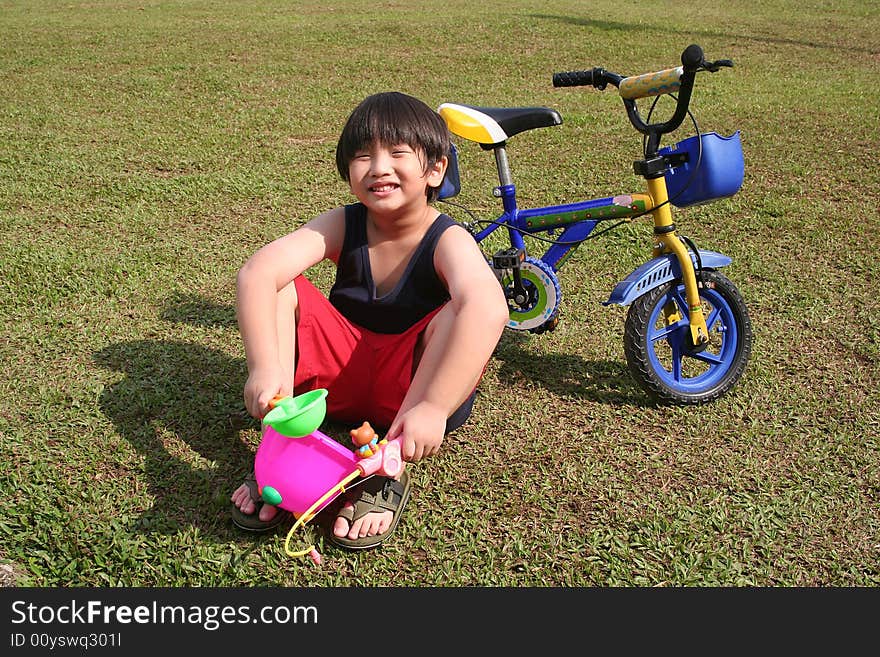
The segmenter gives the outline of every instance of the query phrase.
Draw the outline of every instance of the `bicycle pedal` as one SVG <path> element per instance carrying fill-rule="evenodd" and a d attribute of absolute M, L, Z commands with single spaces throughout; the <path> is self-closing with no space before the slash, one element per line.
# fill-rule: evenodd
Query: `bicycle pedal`
<path fill-rule="evenodd" d="M 492 256 L 492 267 L 499 270 L 516 269 L 520 268 L 521 264 L 525 259 L 525 250 L 521 248 L 511 248 L 499 251 Z"/>

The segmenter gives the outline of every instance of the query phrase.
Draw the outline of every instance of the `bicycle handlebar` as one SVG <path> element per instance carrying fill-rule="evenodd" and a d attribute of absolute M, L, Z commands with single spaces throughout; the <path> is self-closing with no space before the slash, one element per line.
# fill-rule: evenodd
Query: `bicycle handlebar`
<path fill-rule="evenodd" d="M 692 43 L 683 51 L 681 57 L 682 66 L 635 76 L 625 76 L 597 67 L 588 70 L 561 72 L 553 74 L 553 87 L 591 86 L 602 91 L 609 84 L 616 87 L 624 101 L 630 121 L 637 130 L 652 137 L 655 143 L 661 134 L 671 132 L 679 127 L 686 116 L 696 73 L 700 71 L 714 72 L 723 67 L 733 67 L 733 61 L 727 60 L 706 61 L 701 46 Z M 672 117 L 664 123 L 647 124 L 640 116 L 635 101 L 640 98 L 674 93 L 678 92 L 676 109 Z"/>
<path fill-rule="evenodd" d="M 553 74 L 553 87 L 593 86 L 600 90 L 611 84 L 619 88 L 620 93 L 624 98 L 635 99 L 651 95 L 658 95 L 669 91 L 656 91 L 642 95 L 636 92 L 642 86 L 647 91 L 652 89 L 645 83 L 654 78 L 678 86 L 682 75 L 686 72 L 695 73 L 700 70 L 717 71 L 721 66 L 733 66 L 732 60 L 705 61 L 701 46 L 693 44 L 685 49 L 681 56 L 682 66 L 659 71 L 646 73 L 636 76 L 623 76 L 598 67 L 587 70 L 560 72 Z"/>
<path fill-rule="evenodd" d="M 619 84 L 619 93 L 622 98 L 634 100 L 640 98 L 675 92 L 679 90 L 684 70 L 682 66 L 674 68 L 625 78 Z"/>
<path fill-rule="evenodd" d="M 560 87 L 583 86 L 593 86 L 601 90 L 605 88 L 607 81 L 604 76 L 608 73 L 604 69 L 600 68 L 594 68 L 590 70 L 560 72 L 553 74 L 553 87 Z"/>

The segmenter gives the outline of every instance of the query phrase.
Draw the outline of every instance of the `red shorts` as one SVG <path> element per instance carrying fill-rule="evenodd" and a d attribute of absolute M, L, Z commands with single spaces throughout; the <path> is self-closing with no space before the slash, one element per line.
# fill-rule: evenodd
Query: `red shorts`
<path fill-rule="evenodd" d="M 341 314 L 317 288 L 302 275 L 295 279 L 299 313 L 296 331 L 296 358 L 294 392 L 298 394 L 317 388 L 327 388 L 327 416 L 338 421 L 358 424 L 367 420 L 376 428 L 388 428 L 395 417 L 412 382 L 414 351 L 418 340 L 440 308 L 433 311 L 401 334 L 383 334 L 374 332 L 354 324 Z"/>

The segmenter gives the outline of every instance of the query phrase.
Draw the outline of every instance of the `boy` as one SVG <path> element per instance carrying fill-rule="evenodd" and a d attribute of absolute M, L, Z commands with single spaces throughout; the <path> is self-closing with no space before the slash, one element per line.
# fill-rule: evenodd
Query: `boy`
<path fill-rule="evenodd" d="M 337 143 L 336 167 L 359 202 L 323 213 L 295 231 L 263 247 L 244 264 L 237 276 L 237 316 L 247 358 L 248 376 L 243 393 L 247 410 L 254 418 L 263 418 L 274 395 L 296 394 L 321 387 L 329 389 L 327 416 L 342 422 L 370 421 L 377 428 L 386 428 L 388 440 L 402 436 L 403 459 L 412 463 L 437 453 L 446 433 L 460 426 L 470 414 L 476 386 L 508 320 L 508 307 L 500 285 L 468 231 L 432 207 L 446 171 L 451 141 L 443 119 L 423 102 L 396 91 L 369 96 L 352 112 Z M 397 481 L 375 476 L 353 489 L 354 497 L 344 505 L 334 523 L 330 542 L 351 548 L 376 547 L 392 533 L 409 496 L 409 479 L 406 469 Z M 234 522 L 247 530 L 262 531 L 277 525 L 287 514 L 259 501 L 252 478 L 232 493 Z M 328 300 L 301 274 L 325 258 L 337 265 L 336 279 Z"/>

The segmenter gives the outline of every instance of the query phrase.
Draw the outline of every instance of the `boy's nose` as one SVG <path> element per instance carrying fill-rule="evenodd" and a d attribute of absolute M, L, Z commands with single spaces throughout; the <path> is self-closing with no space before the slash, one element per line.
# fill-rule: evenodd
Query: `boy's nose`
<path fill-rule="evenodd" d="M 393 169 L 393 158 L 391 153 L 385 148 L 373 148 L 370 153 L 370 171 L 375 175 L 387 173 Z"/>
<path fill-rule="evenodd" d="M 374 154 L 370 160 L 371 167 L 370 165 L 371 172 L 375 175 L 381 175 L 390 172 L 392 168 L 391 163 L 391 158 L 385 154 Z"/>

